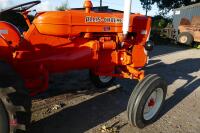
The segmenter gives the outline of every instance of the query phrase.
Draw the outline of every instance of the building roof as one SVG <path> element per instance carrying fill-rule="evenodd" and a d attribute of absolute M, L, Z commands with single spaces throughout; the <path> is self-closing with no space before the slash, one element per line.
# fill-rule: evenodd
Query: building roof
<path fill-rule="evenodd" d="M 182 10 L 191 8 L 198 7 L 200 8 L 200 3 L 195 3 L 197 4 L 191 4 L 193 5 L 184 6 L 179 8 L 173 9 L 176 10 Z"/>

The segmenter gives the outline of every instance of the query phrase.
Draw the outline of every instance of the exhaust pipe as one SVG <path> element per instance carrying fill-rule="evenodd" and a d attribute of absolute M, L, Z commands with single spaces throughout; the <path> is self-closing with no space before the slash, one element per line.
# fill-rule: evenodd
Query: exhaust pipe
<path fill-rule="evenodd" d="M 125 39 L 128 33 L 129 28 L 130 18 L 131 8 L 132 0 L 124 0 L 124 9 L 123 24 L 123 28 L 122 30 L 123 32 L 124 37 Z"/>
<path fill-rule="evenodd" d="M 85 0 L 84 3 L 85 12 L 88 13 L 90 13 L 91 9 L 93 6 L 92 2 L 90 1 L 92 0 Z"/>

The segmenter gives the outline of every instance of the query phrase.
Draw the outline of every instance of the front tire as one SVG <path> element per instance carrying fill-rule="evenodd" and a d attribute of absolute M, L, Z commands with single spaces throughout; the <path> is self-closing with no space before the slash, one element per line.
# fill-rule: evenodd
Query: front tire
<path fill-rule="evenodd" d="M 93 83 L 97 88 L 101 88 L 110 87 L 113 83 L 115 79 L 116 78 L 114 78 L 110 76 L 101 76 L 97 75 L 93 72 L 90 70 L 89 74 L 90 78 Z"/>
<path fill-rule="evenodd" d="M 133 125 L 139 128 L 143 128 L 148 125 L 154 122 L 157 118 L 165 100 L 166 95 L 167 91 L 167 85 L 165 81 L 163 79 L 156 75 L 148 75 L 140 82 L 138 84 L 135 88 L 130 97 L 128 104 L 127 110 L 129 122 Z"/>

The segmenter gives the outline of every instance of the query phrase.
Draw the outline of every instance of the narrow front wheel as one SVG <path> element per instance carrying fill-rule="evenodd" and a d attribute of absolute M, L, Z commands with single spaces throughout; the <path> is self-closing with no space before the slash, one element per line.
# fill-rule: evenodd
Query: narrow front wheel
<path fill-rule="evenodd" d="M 154 122 L 157 118 L 165 100 L 166 95 L 167 91 L 167 85 L 165 81 L 160 77 L 156 75 L 148 75 L 148 76 L 138 83 L 130 97 L 127 109 L 128 114 L 128 118 L 131 124 L 134 125 L 139 128 L 143 128 L 148 125 Z"/>
<path fill-rule="evenodd" d="M 91 71 L 90 70 L 89 76 L 90 74 L 90 78 L 94 85 L 98 88 L 102 88 L 111 86 L 113 84 L 114 78 L 110 76 L 101 76 L 97 75 Z"/>

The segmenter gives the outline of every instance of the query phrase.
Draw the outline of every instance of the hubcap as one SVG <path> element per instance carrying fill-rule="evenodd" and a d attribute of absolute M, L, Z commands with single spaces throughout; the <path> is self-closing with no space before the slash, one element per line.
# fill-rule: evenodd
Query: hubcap
<path fill-rule="evenodd" d="M 163 100 L 163 95 L 164 93 L 162 88 L 157 88 L 156 90 L 152 92 L 147 101 L 144 107 L 143 116 L 145 120 L 149 120 L 153 118 L 160 108 Z"/>
<path fill-rule="evenodd" d="M 107 83 L 111 81 L 112 79 L 112 77 L 110 76 L 99 76 L 100 81 L 103 83 Z"/>
<path fill-rule="evenodd" d="M 182 43 L 186 43 L 188 39 L 187 36 L 182 36 L 180 39 L 181 44 Z"/>

